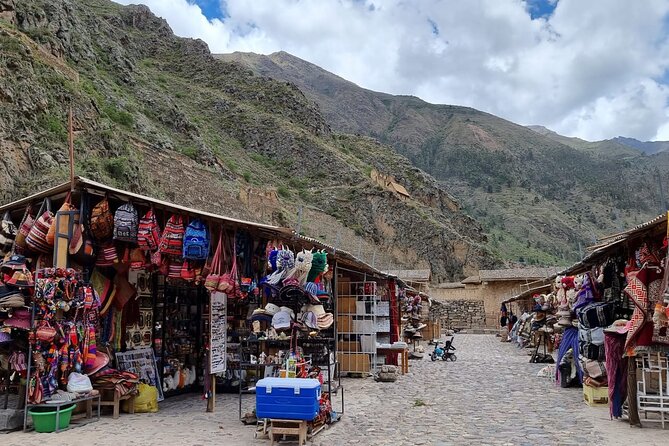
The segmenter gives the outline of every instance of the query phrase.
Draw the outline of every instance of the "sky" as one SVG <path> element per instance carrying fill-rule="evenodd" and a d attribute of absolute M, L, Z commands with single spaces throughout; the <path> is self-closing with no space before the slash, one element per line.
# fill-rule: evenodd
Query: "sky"
<path fill-rule="evenodd" d="M 283 0 L 115 0 L 121 4 L 144 3 L 167 21 L 176 35 L 203 39 L 214 53 L 245 51 L 266 54 L 282 50 L 313 63 L 365 88 L 395 94 L 415 95 L 429 102 L 470 106 L 524 125 L 534 124 L 543 125 L 562 134 L 592 140 L 624 136 L 645 140 L 669 140 L 669 0 Z"/>

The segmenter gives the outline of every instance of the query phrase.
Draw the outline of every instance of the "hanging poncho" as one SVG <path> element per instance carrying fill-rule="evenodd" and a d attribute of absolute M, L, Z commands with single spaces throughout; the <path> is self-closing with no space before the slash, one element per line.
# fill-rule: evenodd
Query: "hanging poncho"
<path fill-rule="evenodd" d="M 574 356 L 574 362 L 577 372 L 579 383 L 583 381 L 583 374 L 580 363 L 577 359 L 579 354 L 579 349 L 578 330 L 574 327 L 567 327 L 564 332 L 562 339 L 559 346 L 557 360 L 558 367 L 556 367 L 556 380 L 560 382 L 560 369 L 559 364 L 561 364 L 562 359 L 571 348 Z"/>
<path fill-rule="evenodd" d="M 608 383 L 609 404 L 610 414 L 611 418 L 621 418 L 623 405 L 627 396 L 628 357 L 623 356 L 626 336 L 625 334 L 613 333 L 605 331 L 605 343 L 606 367 Z"/>

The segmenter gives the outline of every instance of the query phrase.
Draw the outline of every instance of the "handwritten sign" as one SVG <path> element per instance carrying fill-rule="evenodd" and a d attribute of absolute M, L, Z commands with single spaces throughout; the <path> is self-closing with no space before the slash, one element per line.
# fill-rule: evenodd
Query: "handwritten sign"
<path fill-rule="evenodd" d="M 227 367 L 226 355 L 227 327 L 227 294 L 220 292 L 212 292 L 210 298 L 210 349 L 209 360 L 210 358 L 209 369 L 211 374 L 225 372 Z"/>
<path fill-rule="evenodd" d="M 152 348 L 142 348 L 140 349 L 130 350 L 126 352 L 116 352 L 116 358 L 119 370 L 127 371 L 138 375 L 140 379 L 150 385 L 155 386 L 158 390 L 158 402 L 164 399 L 162 387 L 153 350 Z"/>

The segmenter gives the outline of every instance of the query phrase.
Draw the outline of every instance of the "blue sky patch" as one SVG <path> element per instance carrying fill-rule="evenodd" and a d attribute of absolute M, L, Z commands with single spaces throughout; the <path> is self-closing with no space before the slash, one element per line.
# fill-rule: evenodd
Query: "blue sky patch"
<path fill-rule="evenodd" d="M 191 3 L 198 5 L 207 19 L 210 20 L 217 18 L 222 20 L 225 16 L 225 12 L 221 10 L 221 4 L 220 0 L 187 0 Z"/>
<path fill-rule="evenodd" d="M 532 19 L 545 18 L 549 17 L 555 9 L 559 0 L 526 0 L 527 7 L 526 8 Z"/>

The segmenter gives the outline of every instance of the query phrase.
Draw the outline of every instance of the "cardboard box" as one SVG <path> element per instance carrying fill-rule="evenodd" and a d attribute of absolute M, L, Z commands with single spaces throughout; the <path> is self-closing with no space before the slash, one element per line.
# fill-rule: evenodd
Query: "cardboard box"
<path fill-rule="evenodd" d="M 337 332 L 340 333 L 351 333 L 352 331 L 352 317 L 350 316 L 337 316 Z"/>
<path fill-rule="evenodd" d="M 350 279 L 346 278 L 338 278 L 337 283 L 337 292 L 338 296 L 348 296 L 352 295 L 353 291 L 351 287 Z"/>
<path fill-rule="evenodd" d="M 340 352 L 360 352 L 361 348 L 360 343 L 359 341 L 348 341 L 340 340 L 337 344 L 337 351 Z"/>
<path fill-rule="evenodd" d="M 364 353 L 343 353 L 339 352 L 337 355 L 337 359 L 340 365 L 340 371 L 343 373 L 351 372 L 360 373 L 369 373 L 371 367 L 369 355 Z"/>
<path fill-rule="evenodd" d="M 349 314 L 354 314 L 356 311 L 356 297 L 340 297 L 337 301 L 337 308 L 339 313 L 344 314 L 348 313 Z"/>

